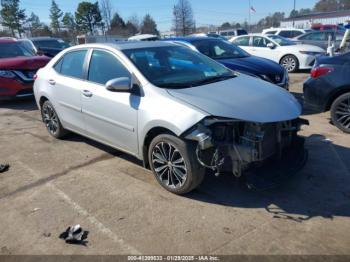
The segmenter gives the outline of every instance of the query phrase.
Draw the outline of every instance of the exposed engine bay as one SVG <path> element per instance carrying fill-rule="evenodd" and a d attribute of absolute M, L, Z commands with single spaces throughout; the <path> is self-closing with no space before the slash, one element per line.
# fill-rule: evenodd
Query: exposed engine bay
<path fill-rule="evenodd" d="M 259 123 L 247 122 L 239 120 L 218 118 L 206 118 L 191 129 L 185 133 L 185 138 L 189 140 L 197 141 L 196 155 L 198 160 L 201 165 L 214 171 L 216 175 L 229 172 L 234 174 L 234 176 L 238 177 L 242 176 L 243 171 L 253 166 L 257 166 L 261 165 L 267 160 L 279 160 L 285 155 L 293 151 L 296 155 L 304 149 L 304 138 L 297 135 L 302 125 L 308 125 L 308 121 L 300 118 L 283 122 L 267 123 Z"/>

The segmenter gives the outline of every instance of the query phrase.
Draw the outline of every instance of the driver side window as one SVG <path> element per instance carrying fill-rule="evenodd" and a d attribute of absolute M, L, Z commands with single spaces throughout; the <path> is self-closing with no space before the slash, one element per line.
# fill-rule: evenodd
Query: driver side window
<path fill-rule="evenodd" d="M 268 47 L 266 46 L 270 43 L 273 43 L 267 39 L 263 37 L 258 36 L 254 36 L 253 39 L 253 46 L 256 47 Z"/>
<path fill-rule="evenodd" d="M 94 50 L 90 62 L 88 77 L 88 80 L 99 84 L 104 85 L 110 80 L 117 78 L 124 77 L 130 77 L 130 72 L 119 62 L 117 58 L 108 52 L 99 50 Z"/>

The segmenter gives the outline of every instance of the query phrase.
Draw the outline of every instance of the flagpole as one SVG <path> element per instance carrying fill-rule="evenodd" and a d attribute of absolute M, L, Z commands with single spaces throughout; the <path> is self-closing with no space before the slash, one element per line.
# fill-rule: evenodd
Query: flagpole
<path fill-rule="evenodd" d="M 294 0 L 294 5 L 293 10 L 295 15 L 296 6 L 296 0 Z M 293 17 L 293 28 L 295 25 L 295 16 L 294 14 Z"/>
<path fill-rule="evenodd" d="M 248 11 L 249 13 L 249 21 L 248 19 L 249 22 L 248 27 L 248 31 L 250 34 L 251 24 L 251 0 L 249 0 L 249 7 Z"/>

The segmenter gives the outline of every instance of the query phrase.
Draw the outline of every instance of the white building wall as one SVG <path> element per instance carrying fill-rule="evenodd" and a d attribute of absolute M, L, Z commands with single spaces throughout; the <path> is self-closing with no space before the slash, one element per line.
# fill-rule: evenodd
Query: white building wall
<path fill-rule="evenodd" d="M 350 16 L 341 16 L 343 17 L 323 18 L 319 18 L 300 20 L 295 20 L 295 25 L 294 27 L 303 29 L 307 29 L 311 28 L 312 24 L 319 24 L 317 23 L 324 24 L 346 24 L 348 20 L 349 22 L 350 20 Z M 282 21 L 281 23 L 281 27 L 293 27 L 293 21 Z"/>

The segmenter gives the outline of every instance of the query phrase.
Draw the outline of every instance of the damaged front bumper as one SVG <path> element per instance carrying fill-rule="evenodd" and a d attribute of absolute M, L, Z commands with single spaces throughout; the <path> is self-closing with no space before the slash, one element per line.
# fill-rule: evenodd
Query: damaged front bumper
<path fill-rule="evenodd" d="M 297 135 L 302 125 L 308 125 L 308 121 L 300 118 L 292 120 L 265 124 L 248 122 L 239 120 L 218 118 L 206 118 L 184 134 L 184 138 L 197 142 L 197 147 L 196 151 L 197 159 L 201 165 L 214 171 L 216 175 L 229 172 L 234 174 L 236 177 L 240 177 L 244 174 L 248 174 L 253 170 L 263 170 L 269 162 L 275 167 L 279 166 L 282 174 L 292 167 L 291 172 L 295 172 L 300 169 L 305 165 L 307 157 L 307 153 L 304 147 L 304 138 Z"/>

